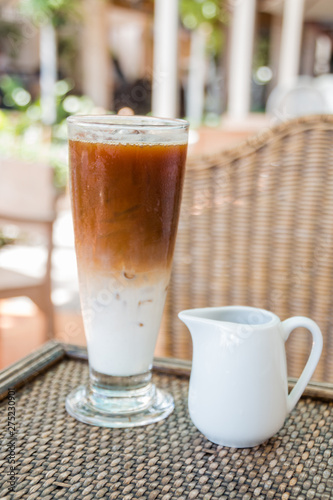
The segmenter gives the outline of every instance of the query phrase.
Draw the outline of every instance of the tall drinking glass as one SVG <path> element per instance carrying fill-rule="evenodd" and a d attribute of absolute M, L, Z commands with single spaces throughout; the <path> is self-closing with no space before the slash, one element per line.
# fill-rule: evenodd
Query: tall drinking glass
<path fill-rule="evenodd" d="M 148 424 L 165 418 L 172 412 L 174 405 L 171 395 L 155 387 L 151 380 L 151 370 L 154 350 L 162 316 L 169 280 L 179 215 L 187 149 L 188 123 L 182 120 L 159 119 L 150 117 L 100 116 L 77 116 L 68 118 L 70 174 L 70 185 L 81 302 L 89 358 L 90 378 L 87 386 L 80 386 L 67 397 L 66 406 L 68 412 L 82 422 L 109 427 L 126 427 Z"/>

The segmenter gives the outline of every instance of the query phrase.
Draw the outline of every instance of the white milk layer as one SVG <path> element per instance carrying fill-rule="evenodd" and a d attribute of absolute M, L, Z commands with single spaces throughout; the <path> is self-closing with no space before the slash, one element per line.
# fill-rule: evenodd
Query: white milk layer
<path fill-rule="evenodd" d="M 143 373 L 150 369 L 164 306 L 168 281 L 168 273 L 163 274 L 158 281 L 150 276 L 136 276 L 135 279 L 98 277 L 94 279 L 91 275 L 85 279 L 81 279 L 80 290 L 82 308 L 88 351 L 89 362 L 91 367 L 98 372 L 106 375 L 119 376 L 128 376 Z"/>

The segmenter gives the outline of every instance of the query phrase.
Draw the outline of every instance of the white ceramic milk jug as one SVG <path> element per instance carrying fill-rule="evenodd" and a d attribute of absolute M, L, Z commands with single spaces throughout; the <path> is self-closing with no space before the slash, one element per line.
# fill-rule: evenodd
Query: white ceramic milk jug
<path fill-rule="evenodd" d="M 319 360 L 322 348 L 322 337 L 320 329 L 313 320 L 303 317 L 293 317 L 282 322 L 275 314 L 261 309 L 239 306 L 195 309 L 180 312 L 179 317 L 189 328 L 193 342 L 193 357 L 189 393 L 189 412 L 194 425 L 210 440 L 216 444 L 234 447 L 251 447 L 263 442 L 280 430 L 288 413 L 294 408 L 314 371 Z M 304 327 L 311 331 L 313 339 L 312 351 L 302 374 L 293 390 L 288 394 L 285 342 L 290 334 L 296 327 Z"/>

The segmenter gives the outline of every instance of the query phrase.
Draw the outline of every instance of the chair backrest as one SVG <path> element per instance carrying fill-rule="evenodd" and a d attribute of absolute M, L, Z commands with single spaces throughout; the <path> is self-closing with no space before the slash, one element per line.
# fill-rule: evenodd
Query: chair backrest
<path fill-rule="evenodd" d="M 306 315 L 319 323 L 324 336 L 324 350 L 314 379 L 333 381 L 333 116 L 326 115 L 300 118 L 277 126 L 236 148 L 214 156 L 188 159 L 182 207 L 171 280 L 163 324 L 164 344 L 169 356 L 191 358 L 192 347 L 189 333 L 177 316 L 179 311 L 187 308 L 239 304 L 265 308 L 277 313 L 282 320 L 295 315 Z M 289 375 L 298 376 L 305 363 L 311 346 L 310 336 L 300 331 L 292 335 L 287 345 Z"/>
<path fill-rule="evenodd" d="M 33 245 L 43 240 L 51 250 L 52 245 L 52 225 L 56 217 L 56 202 L 58 194 L 54 186 L 53 179 L 53 168 L 48 165 L 34 162 L 29 162 L 18 159 L 0 159 L 0 227 L 4 228 L 9 224 L 16 226 L 19 230 L 19 235 L 24 237 L 29 243 L 29 239 Z"/>
<path fill-rule="evenodd" d="M 40 222 L 45 222 L 54 220 L 55 216 L 55 205 L 56 193 L 52 182 L 53 170 L 51 167 L 41 164 L 14 159 L 0 159 L 0 215 L 6 218 Z"/>
<path fill-rule="evenodd" d="M 52 167 L 41 164 L 14 159 L 0 159 L 0 229 L 6 228 L 8 224 L 17 230 L 18 240 L 27 244 L 39 245 L 41 242 L 47 248 L 45 272 L 39 279 L 29 279 L 25 274 L 6 269 L 1 258 L 0 277 L 0 298 L 8 298 L 23 295 L 30 297 L 46 314 L 47 322 L 47 335 L 52 335 L 54 331 L 54 315 L 51 297 L 51 265 L 53 245 L 53 223 L 56 217 L 56 202 L 58 194 L 54 187 L 53 180 L 53 171 Z M 1 251 L 1 257 L 8 251 Z M 18 262 L 20 268 L 23 263 Z"/>

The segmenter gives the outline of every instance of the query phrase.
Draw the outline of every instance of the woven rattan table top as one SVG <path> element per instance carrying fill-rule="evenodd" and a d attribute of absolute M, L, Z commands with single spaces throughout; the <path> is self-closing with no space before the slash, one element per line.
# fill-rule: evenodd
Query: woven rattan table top
<path fill-rule="evenodd" d="M 122 430 L 93 427 L 77 422 L 65 412 L 65 399 L 70 390 L 88 379 L 88 362 L 66 355 L 61 344 L 49 343 L 38 353 L 0 374 L 1 409 L 0 428 L 2 439 L 0 459 L 0 499 L 119 499 L 123 500 L 146 499 L 203 499 L 208 500 L 236 498 L 245 500 L 256 499 L 314 499 L 329 500 L 333 498 L 333 401 L 329 399 L 332 393 L 329 386 L 314 386 L 308 390 L 318 397 L 304 397 L 286 421 L 284 428 L 273 438 L 264 444 L 251 449 L 241 450 L 217 446 L 208 441 L 192 424 L 187 411 L 188 367 L 186 363 L 172 364 L 162 360 L 158 361 L 154 376 L 157 383 L 172 392 L 176 402 L 174 413 L 164 421 L 149 426 Z M 13 492 L 8 491 L 9 479 L 8 449 L 11 437 L 8 432 L 8 388 L 18 384 L 15 395 L 15 471 L 17 481 Z"/>

